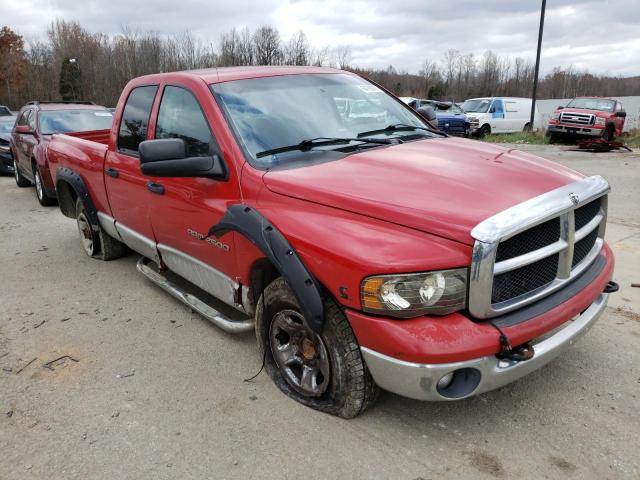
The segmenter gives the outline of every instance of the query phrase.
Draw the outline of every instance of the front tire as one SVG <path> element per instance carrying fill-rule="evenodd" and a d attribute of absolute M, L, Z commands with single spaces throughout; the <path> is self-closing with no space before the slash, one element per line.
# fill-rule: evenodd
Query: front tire
<path fill-rule="evenodd" d="M 491 134 L 491 128 L 488 124 L 484 124 L 478 131 L 478 136 L 479 138 L 483 138 L 486 136 Z"/>
<path fill-rule="evenodd" d="M 43 184 L 41 175 L 38 167 L 34 164 L 33 171 L 34 176 L 36 191 L 36 195 L 39 202 L 42 206 L 51 206 L 57 204 L 57 198 L 51 197 L 47 194 Z"/>
<path fill-rule="evenodd" d="M 31 183 L 27 178 L 23 176 L 18 167 L 17 162 L 15 159 L 15 154 L 14 157 L 14 161 L 13 159 L 14 169 L 14 176 L 16 183 L 18 187 L 23 188 L 27 187 L 31 185 Z"/>
<path fill-rule="evenodd" d="M 608 126 L 603 133 L 603 134 L 602 138 L 607 142 L 609 142 L 613 140 L 615 136 L 615 128 L 612 126 Z"/>
<path fill-rule="evenodd" d="M 265 355 L 265 368 L 269 376 L 283 393 L 306 406 L 344 418 L 354 418 L 374 403 L 377 398 L 378 390 L 361 355 L 357 341 L 343 310 L 332 300 L 325 300 L 325 327 L 319 336 L 307 327 L 296 299 L 284 278 L 279 277 L 266 287 L 258 302 L 256 316 L 256 334 L 261 355 Z"/>
<path fill-rule="evenodd" d="M 108 235 L 99 225 L 95 229 L 90 220 L 83 203 L 79 197 L 76 201 L 76 216 L 78 228 L 82 245 L 85 252 L 88 256 L 106 261 L 112 260 L 124 256 L 128 251 L 127 247 L 121 242 Z"/>

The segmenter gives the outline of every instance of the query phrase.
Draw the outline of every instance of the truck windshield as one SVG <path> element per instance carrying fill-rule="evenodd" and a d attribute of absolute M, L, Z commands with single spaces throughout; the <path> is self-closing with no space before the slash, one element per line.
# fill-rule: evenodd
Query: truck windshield
<path fill-rule="evenodd" d="M 607 99 L 585 98 L 576 98 L 571 101 L 567 106 L 569 108 L 574 108 L 612 112 L 614 111 L 615 101 Z"/>
<path fill-rule="evenodd" d="M 370 135 L 379 138 L 420 138 L 437 136 L 422 129 L 426 126 L 417 115 L 380 89 L 359 77 L 346 74 L 302 74 L 246 79 L 213 84 L 211 88 L 241 143 L 250 156 L 249 161 L 258 168 L 267 168 L 276 163 L 281 164 L 289 159 L 299 158 L 306 152 L 283 153 L 257 156 L 261 152 L 267 152 L 315 138 L 356 138 L 363 132 L 378 131 Z M 313 152 L 345 148 L 344 144 L 313 147 Z M 409 125 L 407 129 L 385 129 L 390 125 L 397 124 Z M 370 148 L 373 144 L 361 143 L 357 147 L 365 146 Z"/>
<path fill-rule="evenodd" d="M 486 113 L 488 110 L 491 103 L 491 99 L 473 99 L 471 100 L 466 100 L 462 105 L 462 110 L 468 113 L 470 112 L 477 113 Z"/>
<path fill-rule="evenodd" d="M 51 110 L 40 112 L 40 133 L 43 134 L 78 132 L 110 129 L 112 124 L 113 116 L 108 110 Z"/>

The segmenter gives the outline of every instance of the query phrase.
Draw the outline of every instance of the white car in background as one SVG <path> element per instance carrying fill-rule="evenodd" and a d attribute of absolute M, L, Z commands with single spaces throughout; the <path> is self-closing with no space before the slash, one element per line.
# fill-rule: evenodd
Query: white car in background
<path fill-rule="evenodd" d="M 493 133 L 512 133 L 517 132 L 530 131 L 532 126 L 530 120 L 532 100 L 528 98 L 508 97 L 485 97 L 469 99 L 462 104 L 462 108 L 466 113 L 470 121 L 472 133 L 481 137 Z"/>

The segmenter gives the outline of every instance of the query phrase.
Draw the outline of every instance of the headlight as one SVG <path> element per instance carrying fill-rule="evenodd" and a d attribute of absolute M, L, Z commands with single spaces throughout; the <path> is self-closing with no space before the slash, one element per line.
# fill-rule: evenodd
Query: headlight
<path fill-rule="evenodd" d="M 604 126 L 606 123 L 606 119 L 602 117 L 596 117 L 595 120 L 595 125 L 599 125 Z"/>
<path fill-rule="evenodd" d="M 427 314 L 434 315 L 444 315 L 466 308 L 466 299 L 467 269 L 453 269 L 422 273 L 391 275 L 380 275 L 368 277 L 362 282 L 361 298 L 364 311 L 404 318 L 415 317 Z"/>
<path fill-rule="evenodd" d="M 559 120 L 560 114 L 561 113 L 556 112 L 552 114 L 551 119 L 554 120 Z"/>

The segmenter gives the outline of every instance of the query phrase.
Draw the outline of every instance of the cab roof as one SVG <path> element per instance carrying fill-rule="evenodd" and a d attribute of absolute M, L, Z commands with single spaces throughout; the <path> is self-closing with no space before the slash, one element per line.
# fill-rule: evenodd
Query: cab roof
<path fill-rule="evenodd" d="M 235 80 L 286 75 L 313 74 L 328 74 L 349 73 L 341 70 L 325 67 L 297 66 L 244 66 L 240 67 L 226 67 L 183 71 L 166 73 L 153 74 L 138 78 L 147 81 L 169 80 L 172 78 L 176 78 L 192 77 L 199 78 L 207 84 L 211 84 Z"/>

